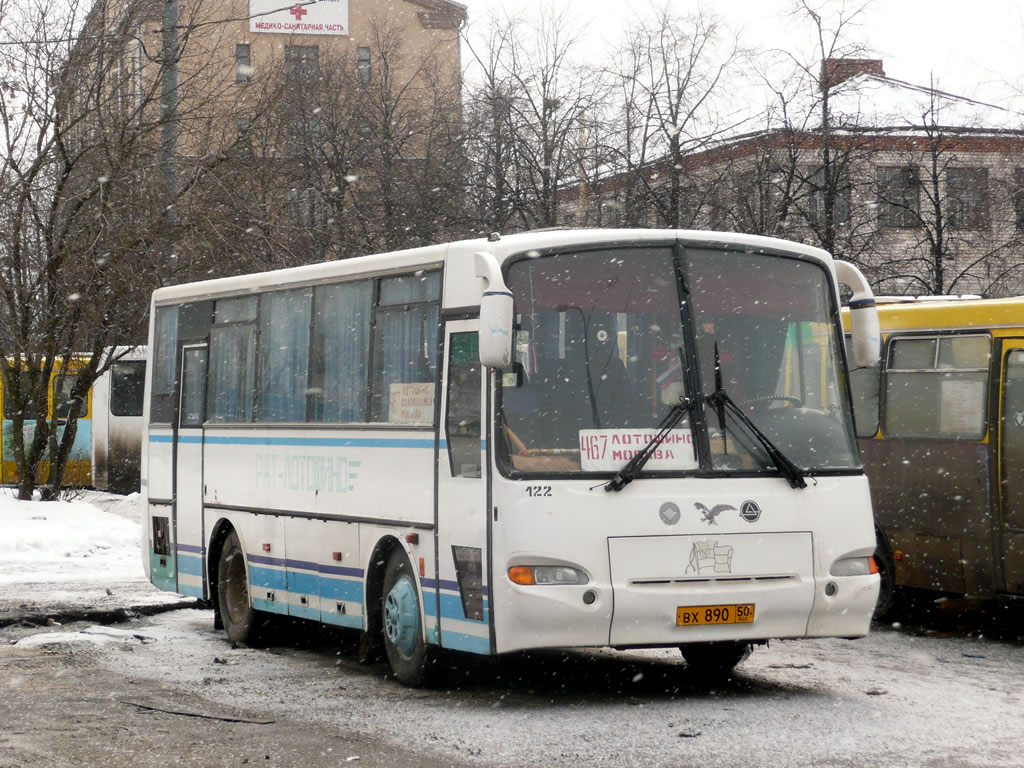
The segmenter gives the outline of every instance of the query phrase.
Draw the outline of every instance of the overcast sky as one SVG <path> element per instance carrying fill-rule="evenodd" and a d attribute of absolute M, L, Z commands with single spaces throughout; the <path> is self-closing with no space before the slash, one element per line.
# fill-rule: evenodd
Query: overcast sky
<path fill-rule="evenodd" d="M 875 51 L 876 57 L 883 59 L 886 75 L 925 86 L 933 72 L 939 87 L 962 95 L 997 100 L 1006 80 L 1024 88 L 1024 1 L 1015 0 L 877 0 L 864 13 L 862 26 L 850 35 Z M 723 0 L 704 3 L 740 33 L 746 47 L 812 50 L 788 13 L 795 0 Z M 588 24 L 591 35 L 609 38 L 640 10 L 650 7 L 645 0 L 548 0 L 546 2 L 569 8 L 577 19 Z M 460 0 L 468 7 L 471 26 L 483 24 L 492 9 L 513 8 L 536 10 L 537 0 Z M 683 13 L 697 9 L 701 4 L 695 0 L 671 0 L 671 9 Z M 590 45 L 598 53 L 604 46 Z M 850 8 L 860 3 L 848 2 Z"/>

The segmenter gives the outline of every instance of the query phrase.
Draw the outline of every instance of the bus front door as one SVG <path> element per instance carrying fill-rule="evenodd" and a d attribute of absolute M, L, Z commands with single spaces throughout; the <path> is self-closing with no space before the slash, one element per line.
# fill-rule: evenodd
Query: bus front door
<path fill-rule="evenodd" d="M 1024 596 L 1024 340 L 1012 339 L 1003 342 L 999 429 L 1000 531 L 1004 584 L 1007 592 Z"/>
<path fill-rule="evenodd" d="M 437 616 L 438 641 L 443 647 L 483 654 L 492 650 L 488 593 L 488 538 L 490 518 L 487 512 L 486 436 L 483 431 L 485 408 L 484 372 L 480 363 L 476 320 L 455 320 L 446 322 L 441 412 L 440 444 L 437 465 L 437 573 L 433 611 L 428 581 L 423 582 L 428 632 L 431 628 L 430 614 Z"/>
<path fill-rule="evenodd" d="M 207 345 L 185 345 L 182 350 L 182 368 L 178 428 L 175 434 L 174 459 L 175 468 L 174 519 L 178 588 L 180 594 L 200 598 L 206 597 L 205 580 L 203 568 L 205 543 L 203 517 L 204 478 L 203 473 L 204 424 L 206 405 L 206 381 L 208 357 Z"/>

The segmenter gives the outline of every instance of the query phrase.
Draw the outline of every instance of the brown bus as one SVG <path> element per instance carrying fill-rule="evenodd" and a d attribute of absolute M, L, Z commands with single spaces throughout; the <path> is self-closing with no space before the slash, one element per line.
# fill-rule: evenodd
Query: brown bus
<path fill-rule="evenodd" d="M 996 300 L 950 298 L 878 301 L 883 348 L 879 366 L 851 370 L 857 432 L 863 461 L 871 483 L 878 539 L 877 559 L 883 578 L 877 616 L 891 614 L 895 589 L 906 587 L 971 597 L 1024 596 L 1024 297 Z"/>

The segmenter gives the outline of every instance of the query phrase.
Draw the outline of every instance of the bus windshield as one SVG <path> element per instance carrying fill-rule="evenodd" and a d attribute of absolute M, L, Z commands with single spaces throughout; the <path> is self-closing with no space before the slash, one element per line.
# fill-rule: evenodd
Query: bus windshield
<path fill-rule="evenodd" d="M 672 245 L 569 252 L 514 261 L 508 271 L 508 284 L 514 295 L 517 325 L 515 373 L 503 375 L 501 392 L 502 464 L 505 471 L 528 473 L 615 473 L 649 442 L 674 405 L 685 405 L 688 413 L 664 438 L 645 465 L 644 474 L 702 471 L 777 472 L 779 467 L 750 427 L 752 423 L 788 460 L 804 471 L 859 469 L 830 288 L 824 268 L 810 261 L 718 249 L 686 249 L 678 260 Z M 719 404 L 721 391 L 748 416 L 743 420 Z"/>

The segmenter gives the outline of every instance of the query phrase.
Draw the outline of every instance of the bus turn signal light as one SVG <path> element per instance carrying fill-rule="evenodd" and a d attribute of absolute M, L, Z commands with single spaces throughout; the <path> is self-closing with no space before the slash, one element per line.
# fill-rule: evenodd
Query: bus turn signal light
<path fill-rule="evenodd" d="M 514 583 L 522 585 L 534 585 L 535 581 L 532 567 L 526 566 L 513 566 L 508 569 L 509 579 Z"/>
<path fill-rule="evenodd" d="M 513 566 L 509 568 L 509 579 L 514 583 L 521 585 L 580 585 L 587 584 L 589 580 L 586 574 L 576 568 L 565 565 L 538 565 L 534 566 Z"/>
<path fill-rule="evenodd" d="M 878 574 L 879 570 L 877 562 L 874 557 L 869 557 L 869 570 L 870 574 Z"/>

